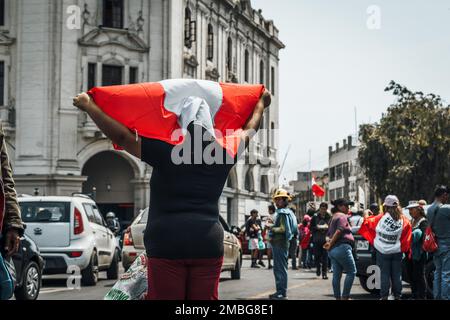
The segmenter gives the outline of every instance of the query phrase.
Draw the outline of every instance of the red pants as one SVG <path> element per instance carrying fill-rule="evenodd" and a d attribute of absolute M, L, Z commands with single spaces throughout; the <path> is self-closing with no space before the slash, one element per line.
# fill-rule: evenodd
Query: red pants
<path fill-rule="evenodd" d="M 221 270 L 223 262 L 223 257 L 211 259 L 193 259 L 175 260 L 151 258 L 148 259 L 148 291 L 147 300 L 218 300 L 218 288 Z"/>

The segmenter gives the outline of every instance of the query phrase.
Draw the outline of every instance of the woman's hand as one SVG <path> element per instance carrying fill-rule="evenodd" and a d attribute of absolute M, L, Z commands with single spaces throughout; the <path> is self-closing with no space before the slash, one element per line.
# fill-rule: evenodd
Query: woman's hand
<path fill-rule="evenodd" d="M 84 92 L 77 95 L 77 96 L 73 98 L 73 105 L 79 109 L 86 112 L 91 104 L 91 97 L 86 93 Z"/>
<path fill-rule="evenodd" d="M 330 242 L 328 242 L 324 244 L 323 247 L 325 250 L 329 251 L 331 249 L 331 245 Z"/>

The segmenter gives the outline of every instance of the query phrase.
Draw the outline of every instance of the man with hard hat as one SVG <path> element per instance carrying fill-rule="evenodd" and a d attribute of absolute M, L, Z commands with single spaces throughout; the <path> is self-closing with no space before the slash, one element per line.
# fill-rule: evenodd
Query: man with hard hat
<path fill-rule="evenodd" d="M 292 211 L 288 207 L 289 201 L 291 201 L 291 197 L 287 191 L 283 189 L 278 189 L 273 196 L 273 201 L 277 209 L 274 224 L 270 229 L 271 242 L 274 262 L 273 270 L 274 272 L 276 288 L 276 292 L 268 297 L 271 299 L 278 300 L 287 300 L 288 263 L 288 257 L 289 243 L 296 233 L 298 233 L 295 217 Z"/>

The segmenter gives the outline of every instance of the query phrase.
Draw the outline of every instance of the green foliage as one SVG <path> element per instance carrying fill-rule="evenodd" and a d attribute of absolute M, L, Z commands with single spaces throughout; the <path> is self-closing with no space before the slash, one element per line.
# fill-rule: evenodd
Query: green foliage
<path fill-rule="evenodd" d="M 392 80 L 385 90 L 393 93 L 397 98 L 395 103 L 389 107 L 387 113 L 383 115 L 379 123 L 362 125 L 360 129 L 360 136 L 361 146 L 359 152 L 359 162 L 370 182 L 376 191 L 377 195 L 382 198 L 388 194 L 396 194 L 404 205 L 410 200 L 426 199 L 432 201 L 432 194 L 437 184 L 448 184 L 450 177 L 450 106 L 444 106 L 443 102 L 439 96 L 432 94 L 425 95 L 421 92 L 412 92 Z"/>

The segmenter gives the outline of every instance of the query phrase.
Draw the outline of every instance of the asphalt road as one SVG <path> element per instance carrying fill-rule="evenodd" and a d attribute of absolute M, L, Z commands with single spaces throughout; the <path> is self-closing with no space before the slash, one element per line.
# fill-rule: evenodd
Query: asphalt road
<path fill-rule="evenodd" d="M 258 269 L 250 269 L 250 261 L 245 260 L 240 280 L 231 280 L 229 271 L 222 273 L 219 289 L 220 300 L 263 300 L 267 299 L 269 294 L 273 293 L 275 287 L 273 271 L 264 268 Z M 290 300 L 333 300 L 331 282 L 332 274 L 329 274 L 329 280 L 324 280 L 316 276 L 314 271 L 301 269 L 299 270 L 289 270 L 288 291 L 288 296 Z M 38 300 L 102 300 L 105 295 L 111 288 L 116 281 L 106 280 L 106 273 L 102 272 L 97 286 L 91 287 L 81 287 L 81 289 L 71 289 L 67 288 L 67 280 L 63 279 L 58 280 L 52 279 L 47 279 L 43 281 L 43 286 Z M 356 300 L 367 299 L 378 299 L 378 297 L 366 293 L 359 284 L 359 280 L 356 277 L 352 290 L 352 299 Z M 409 294 L 409 288 L 405 287 L 404 292 Z"/>

